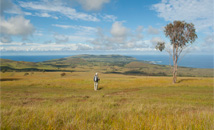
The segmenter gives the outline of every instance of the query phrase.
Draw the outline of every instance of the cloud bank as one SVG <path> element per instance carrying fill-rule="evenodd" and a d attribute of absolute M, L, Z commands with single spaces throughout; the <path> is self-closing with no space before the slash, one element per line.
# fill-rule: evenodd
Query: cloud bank
<path fill-rule="evenodd" d="M 214 21 L 213 12 L 213 0 L 162 0 L 160 3 L 156 4 L 154 4 L 151 8 L 157 12 L 159 17 L 164 18 L 164 20 L 169 21 L 179 20 L 183 20 L 187 22 L 191 22 L 196 25 L 196 30 L 200 30 L 212 28 L 212 30 L 214 29 L 213 25 Z"/>
<path fill-rule="evenodd" d="M 20 6 L 23 8 L 25 8 L 31 10 L 39 10 L 45 12 L 53 12 L 61 14 L 73 20 L 78 20 L 78 19 L 86 21 L 100 21 L 97 17 L 86 13 L 78 12 L 76 9 L 66 6 L 61 2 L 55 2 L 57 3 L 50 1 L 41 1 L 37 2 L 19 2 Z"/>
<path fill-rule="evenodd" d="M 0 28 L 1 28 L 0 32 L 3 34 L 7 35 L 20 36 L 25 37 L 33 33 L 34 29 L 33 25 L 29 22 L 31 21 L 26 19 L 22 16 L 17 16 L 13 17 L 9 18 L 11 19 L 6 20 L 2 18 L 1 21 Z"/>
<path fill-rule="evenodd" d="M 0 26 L 1 42 L 8 43 L 12 42 L 12 36 L 18 36 L 23 38 L 21 39 L 27 39 L 28 36 L 33 34 L 34 30 L 35 32 L 35 28 L 30 22 L 30 20 L 24 18 L 23 15 L 19 15 L 13 16 L 7 19 L 5 19 L 5 16 L 4 16 L 6 12 L 15 12 L 18 14 L 23 14 L 23 13 L 20 8 L 11 2 L 11 0 L 1 0 L 1 14 L 0 21 L 1 19 Z"/>
<path fill-rule="evenodd" d="M 104 33 L 102 29 L 98 29 L 97 36 L 94 40 L 90 41 L 91 43 L 94 47 L 94 49 L 99 50 L 122 50 L 135 49 L 144 48 L 148 47 L 148 44 L 145 43 L 142 38 L 143 38 L 142 32 L 143 28 L 142 26 L 138 26 L 138 28 L 133 32 L 135 33 L 131 33 L 131 30 L 124 26 L 123 23 L 124 22 L 117 21 L 113 23 L 111 28 L 110 31 L 110 36 Z"/>
<path fill-rule="evenodd" d="M 103 6 L 103 5 L 108 3 L 111 1 L 109 0 L 78 0 L 78 1 L 82 6 L 85 10 L 89 11 L 100 10 Z"/>

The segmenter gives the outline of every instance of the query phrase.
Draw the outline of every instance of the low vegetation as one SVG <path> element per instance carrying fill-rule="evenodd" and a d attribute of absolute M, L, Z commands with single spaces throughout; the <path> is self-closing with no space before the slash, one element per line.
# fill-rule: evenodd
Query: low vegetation
<path fill-rule="evenodd" d="M 84 58 L 76 57 L 37 63 L 36 63 L 38 71 L 25 70 L 27 67 L 32 68 L 33 67 L 14 61 L 6 62 L 1 64 L 3 66 L 13 68 L 4 72 L 0 72 L 1 98 L 1 129 L 19 129 L 23 130 L 30 129 L 68 129 L 83 130 L 87 129 L 100 130 L 116 130 L 120 129 L 123 130 L 148 129 L 152 130 L 175 129 L 181 130 L 186 129 L 203 129 L 210 130 L 214 129 L 213 92 L 213 85 L 214 81 L 212 73 L 214 69 L 208 69 L 180 68 L 179 73 L 184 77 L 178 77 L 178 83 L 172 84 L 169 70 L 169 66 L 155 65 L 134 60 L 118 62 L 95 61 L 84 56 Z M 93 91 L 93 77 L 96 71 L 101 79 L 99 85 L 99 91 Z M 56 63 L 63 66 L 53 66 Z M 69 62 L 63 62 L 65 61 L 72 60 Z M 161 76 L 153 76 L 158 74 Z M 191 75 L 186 77 L 184 75 Z"/>
<path fill-rule="evenodd" d="M 24 76 L 24 72 L 16 72 L 12 77 L 11 74 L 13 72 L 1 73 L 1 129 L 87 129 L 130 129 L 177 129 L 181 130 L 186 129 L 204 129 L 209 130 L 213 129 L 214 114 L 213 109 L 213 78 L 187 77 L 182 77 L 178 78 L 178 84 L 171 84 L 171 77 L 159 77 L 133 76 L 117 74 L 109 74 L 99 73 L 101 80 L 98 91 L 93 91 L 93 76 L 95 72 L 80 72 L 66 73 L 65 77 L 61 78 L 61 72 L 36 72 L 32 75 Z"/>

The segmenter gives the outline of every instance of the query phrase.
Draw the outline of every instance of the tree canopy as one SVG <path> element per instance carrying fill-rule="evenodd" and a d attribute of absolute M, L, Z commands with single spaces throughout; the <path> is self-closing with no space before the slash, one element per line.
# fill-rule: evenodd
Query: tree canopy
<path fill-rule="evenodd" d="M 173 23 L 169 23 L 165 28 L 164 33 L 165 31 L 165 36 L 170 38 L 171 45 L 172 44 L 177 45 L 177 46 L 182 48 L 188 44 L 189 43 L 193 43 L 197 37 L 195 27 L 194 29 L 194 24 L 190 23 L 187 23 L 183 21 L 174 21 Z"/>

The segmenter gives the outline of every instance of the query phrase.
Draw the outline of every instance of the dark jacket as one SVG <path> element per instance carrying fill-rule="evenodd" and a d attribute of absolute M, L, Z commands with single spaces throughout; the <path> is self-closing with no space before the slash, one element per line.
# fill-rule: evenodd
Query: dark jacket
<path fill-rule="evenodd" d="M 95 75 L 93 80 L 95 81 L 93 82 L 98 82 L 100 80 L 98 76 L 96 75 Z"/>

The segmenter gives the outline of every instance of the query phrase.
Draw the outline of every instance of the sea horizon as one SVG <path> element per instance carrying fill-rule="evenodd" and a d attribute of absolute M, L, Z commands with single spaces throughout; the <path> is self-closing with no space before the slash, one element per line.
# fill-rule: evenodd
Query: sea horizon
<path fill-rule="evenodd" d="M 209 68 L 213 69 L 214 68 L 213 63 L 213 55 L 184 55 L 180 61 L 178 61 L 178 66 L 196 68 Z M 4 56 L 0 56 L 0 58 L 13 60 L 16 61 L 37 62 L 41 62 L 49 60 L 58 59 L 72 56 L 76 56 L 74 55 L 2 55 Z M 153 54 L 147 55 L 143 55 L 145 54 L 139 55 L 133 55 L 115 54 L 111 54 L 114 55 L 119 55 L 130 56 L 135 58 L 140 61 L 144 61 L 152 64 L 167 65 L 169 65 L 170 62 L 172 66 L 172 60 L 171 56 L 169 59 L 169 55 L 151 55 Z M 102 55 L 100 54 L 88 54 L 91 55 Z M 105 54 L 103 55 L 108 55 L 106 54 Z M 79 55 L 78 53 L 77 55 Z"/>

